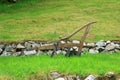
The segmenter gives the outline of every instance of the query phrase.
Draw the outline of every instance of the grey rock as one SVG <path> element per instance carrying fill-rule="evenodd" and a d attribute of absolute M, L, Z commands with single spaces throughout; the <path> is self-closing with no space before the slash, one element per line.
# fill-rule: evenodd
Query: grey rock
<path fill-rule="evenodd" d="M 97 49 L 98 51 L 101 52 L 106 49 L 103 47 L 96 47 L 96 51 Z"/>
<path fill-rule="evenodd" d="M 0 48 L 0 54 L 1 54 L 3 50 Z"/>
<path fill-rule="evenodd" d="M 32 50 L 32 44 L 27 42 L 25 42 L 25 45 L 24 43 L 26 50 Z"/>
<path fill-rule="evenodd" d="M 65 80 L 65 78 L 60 77 L 56 79 L 54 80 Z"/>
<path fill-rule="evenodd" d="M 87 43 L 87 45 L 85 46 L 91 47 L 95 47 L 97 45 L 94 43 Z"/>
<path fill-rule="evenodd" d="M 120 50 L 118 49 L 113 50 L 116 52 L 120 52 Z"/>
<path fill-rule="evenodd" d="M 120 49 L 120 45 L 119 44 L 115 44 L 115 48 L 118 49 Z"/>
<path fill-rule="evenodd" d="M 33 50 L 29 51 L 23 51 L 24 55 L 32 55 L 37 54 L 36 50 Z"/>
<path fill-rule="evenodd" d="M 107 53 L 108 55 L 109 51 L 108 50 L 104 50 L 100 53 Z"/>
<path fill-rule="evenodd" d="M 62 50 L 58 50 L 57 49 L 56 54 L 61 54 L 62 52 Z"/>
<path fill-rule="evenodd" d="M 0 43 L 0 48 L 4 48 L 5 46 L 5 44 Z"/>
<path fill-rule="evenodd" d="M 81 42 L 77 40 L 73 40 L 72 43 L 77 44 L 79 44 Z"/>
<path fill-rule="evenodd" d="M 111 50 L 107 53 L 111 54 L 115 53 L 115 50 Z"/>
<path fill-rule="evenodd" d="M 78 51 L 79 48 L 77 46 L 73 46 L 73 49 L 76 51 Z"/>
<path fill-rule="evenodd" d="M 72 75 L 68 75 L 66 76 L 67 80 L 76 80 L 76 76 Z"/>
<path fill-rule="evenodd" d="M 89 53 L 95 54 L 99 53 L 99 51 L 94 49 L 89 49 Z"/>
<path fill-rule="evenodd" d="M 32 45 L 32 49 L 33 47 L 34 49 L 40 47 L 40 44 L 35 43 L 30 45 Z"/>
<path fill-rule="evenodd" d="M 26 47 L 21 44 L 19 44 L 15 47 L 19 49 L 24 49 Z"/>
<path fill-rule="evenodd" d="M 53 51 L 51 50 L 50 50 L 46 53 L 49 55 L 51 55 Z M 44 53 L 45 53 L 45 52 L 44 51 Z"/>
<path fill-rule="evenodd" d="M 80 80 L 80 76 L 76 76 L 76 80 Z"/>
<path fill-rule="evenodd" d="M 108 79 L 109 80 L 117 80 L 114 72 L 107 72 L 105 75 Z"/>
<path fill-rule="evenodd" d="M 4 52 L 0 55 L 3 56 L 9 56 L 13 53 L 12 52 L 2 51 Z"/>
<path fill-rule="evenodd" d="M 11 44 L 12 48 L 16 48 L 17 47 L 16 44 L 12 43 L 14 44 Z"/>
<path fill-rule="evenodd" d="M 63 49 L 61 53 L 64 55 L 68 52 L 65 51 Z"/>
<path fill-rule="evenodd" d="M 73 51 L 73 48 L 70 48 L 70 51 Z"/>
<path fill-rule="evenodd" d="M 70 41 L 66 41 L 66 43 L 72 43 Z"/>
<path fill-rule="evenodd" d="M 107 44 L 111 43 L 111 41 L 106 41 Z"/>
<path fill-rule="evenodd" d="M 36 55 L 40 55 L 44 54 L 44 52 L 40 50 L 38 50 Z"/>
<path fill-rule="evenodd" d="M 33 41 L 28 41 L 28 43 L 33 44 L 37 43 Z"/>
<path fill-rule="evenodd" d="M 109 50 L 111 51 L 105 50 L 103 50 L 102 53 L 106 54 L 104 53 L 108 54 L 112 54 L 115 53 L 115 50 Z"/>
<path fill-rule="evenodd" d="M 91 75 L 88 76 L 88 77 L 83 80 L 97 80 L 97 78 L 95 76 Z"/>
<path fill-rule="evenodd" d="M 6 45 L 5 50 L 5 51 L 9 52 L 13 51 L 13 47 L 10 45 Z"/>
<path fill-rule="evenodd" d="M 25 42 L 25 46 L 29 48 L 32 48 L 30 47 L 35 48 L 40 47 L 41 44 L 37 43 L 33 41 L 27 41 L 29 42 Z"/>
<path fill-rule="evenodd" d="M 115 49 L 116 45 L 113 43 L 108 44 L 105 48 L 105 50 L 109 50 L 107 51 Z"/>
<path fill-rule="evenodd" d="M 88 52 L 89 48 L 82 48 L 82 52 Z"/>
<path fill-rule="evenodd" d="M 55 78 L 53 79 L 60 77 L 61 74 L 59 72 L 55 71 L 54 72 L 50 72 L 50 76 L 53 78 Z M 57 80 L 58 79 L 56 79 L 56 80 Z"/>
<path fill-rule="evenodd" d="M 102 41 L 100 41 L 96 43 L 96 46 L 101 47 L 105 47 L 106 46 L 106 42 Z"/>
<path fill-rule="evenodd" d="M 64 41 L 60 41 L 61 44 L 65 44 L 67 42 Z"/>
<path fill-rule="evenodd" d="M 21 52 L 16 52 L 11 55 L 15 56 L 19 56 L 23 53 Z"/>
<path fill-rule="evenodd" d="M 115 73 L 113 72 L 108 72 L 104 75 L 107 77 L 110 77 L 115 76 Z"/>
<path fill-rule="evenodd" d="M 84 41 L 83 46 L 87 46 L 87 45 Z"/>

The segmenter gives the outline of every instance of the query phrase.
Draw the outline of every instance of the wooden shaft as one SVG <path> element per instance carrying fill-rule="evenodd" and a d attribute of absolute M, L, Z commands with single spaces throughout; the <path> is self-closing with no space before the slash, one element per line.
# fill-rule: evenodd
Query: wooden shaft
<path fill-rule="evenodd" d="M 85 33 L 83 35 L 79 46 L 78 55 L 81 55 L 82 47 L 83 47 L 83 43 L 84 43 L 88 33 L 90 28 L 89 24 L 86 28 Z"/>
<path fill-rule="evenodd" d="M 71 43 L 67 43 L 63 44 L 61 43 L 57 46 L 60 48 L 69 48 L 75 46 L 79 47 L 80 43 L 79 44 Z M 51 50 L 55 48 L 55 46 L 53 45 L 49 45 L 45 46 L 42 46 L 37 49 L 41 50 Z"/>
<path fill-rule="evenodd" d="M 59 40 L 65 40 L 70 38 L 80 31 L 81 30 L 85 28 L 85 27 L 90 25 L 94 23 L 96 23 L 96 21 L 88 23 L 87 24 L 81 27 L 75 31 L 71 34 L 66 37 L 65 37 Z"/>

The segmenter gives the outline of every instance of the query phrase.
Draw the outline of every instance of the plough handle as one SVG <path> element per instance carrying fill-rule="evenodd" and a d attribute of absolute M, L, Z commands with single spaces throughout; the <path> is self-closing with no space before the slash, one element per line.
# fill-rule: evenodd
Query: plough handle
<path fill-rule="evenodd" d="M 70 38 L 80 31 L 81 30 L 90 25 L 94 23 L 96 23 L 96 21 L 88 23 L 87 24 L 81 27 L 75 31 L 71 34 L 66 37 L 65 37 L 59 40 L 61 41 L 62 40 L 66 40 Z"/>

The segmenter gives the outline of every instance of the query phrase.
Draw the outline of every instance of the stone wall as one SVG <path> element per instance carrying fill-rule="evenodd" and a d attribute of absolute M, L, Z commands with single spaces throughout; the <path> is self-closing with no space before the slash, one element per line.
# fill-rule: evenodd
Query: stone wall
<path fill-rule="evenodd" d="M 44 50 L 42 51 L 38 49 L 39 47 L 53 44 L 54 43 L 50 43 L 38 41 L 25 41 L 21 42 L 16 42 L 6 43 L 0 42 L 0 56 L 18 56 L 33 55 L 38 55 L 43 54 L 48 55 L 52 54 L 53 50 Z M 116 40 L 112 41 L 106 41 L 100 40 L 102 41 L 94 42 L 88 42 L 84 43 L 84 45 L 82 49 L 82 54 L 83 54 L 87 52 L 91 54 L 105 53 L 109 53 L 109 54 L 113 53 L 120 52 L 120 42 L 119 40 L 115 41 Z M 67 54 L 68 48 L 63 48 L 65 49 L 61 49 L 57 50 L 55 54 L 64 54 L 65 56 L 66 52 Z M 70 43 L 80 43 L 80 41 L 76 40 L 72 40 L 74 41 L 65 41 L 67 42 L 61 41 L 60 43 L 64 44 L 69 42 Z M 72 51 L 76 52 L 78 51 L 78 47 L 74 46 L 70 48 L 70 52 L 74 52 Z"/>
<path fill-rule="evenodd" d="M 85 77 L 79 75 L 67 74 L 59 73 L 58 71 L 55 71 L 51 72 L 48 74 L 49 80 L 120 80 L 120 75 L 116 74 L 113 72 L 108 72 L 101 76 L 99 75 L 93 75 L 91 74 L 87 76 L 83 76 Z"/>
<path fill-rule="evenodd" d="M 117 74 L 113 72 L 108 72 L 102 75 L 95 74 L 97 75 L 91 74 L 82 76 L 78 74 L 63 73 L 61 73 L 58 71 L 54 71 L 44 74 L 36 73 L 32 75 L 27 79 L 30 80 L 120 80 L 120 74 Z"/>

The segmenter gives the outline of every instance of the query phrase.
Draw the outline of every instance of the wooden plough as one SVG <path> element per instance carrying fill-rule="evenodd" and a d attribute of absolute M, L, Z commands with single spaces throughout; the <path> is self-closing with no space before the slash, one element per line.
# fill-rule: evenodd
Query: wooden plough
<path fill-rule="evenodd" d="M 51 55 L 52 58 L 54 54 L 58 49 L 64 48 L 70 48 L 74 46 L 77 46 L 79 48 L 77 54 L 79 57 L 81 55 L 81 51 L 82 51 L 83 44 L 89 31 L 90 27 L 90 25 L 96 23 L 96 20 L 95 22 L 91 22 L 86 24 L 75 31 L 71 34 L 65 37 L 58 40 L 59 41 L 52 42 L 54 43 L 50 45 L 46 45 L 39 47 L 39 50 L 51 50 L 52 48 L 53 51 Z M 59 42 L 64 41 L 66 41 L 77 33 L 81 30 L 84 29 L 85 27 L 85 31 L 81 39 L 80 43 L 66 43 L 64 44 Z M 70 51 L 67 51 L 67 54 L 70 55 Z M 70 49 L 68 49 L 68 50 L 69 50 Z"/>

